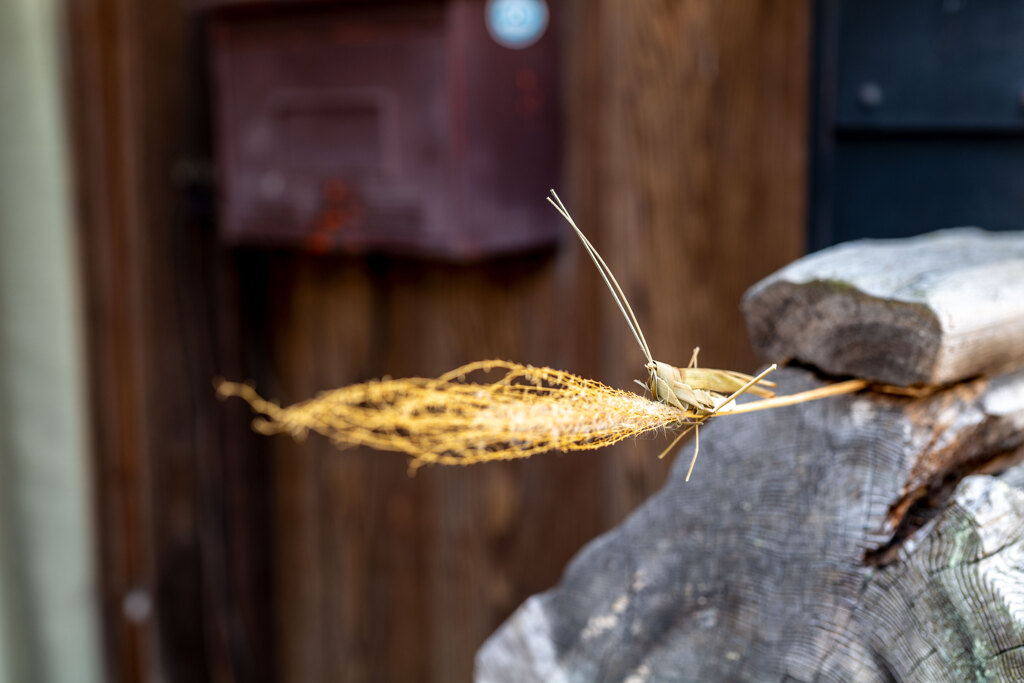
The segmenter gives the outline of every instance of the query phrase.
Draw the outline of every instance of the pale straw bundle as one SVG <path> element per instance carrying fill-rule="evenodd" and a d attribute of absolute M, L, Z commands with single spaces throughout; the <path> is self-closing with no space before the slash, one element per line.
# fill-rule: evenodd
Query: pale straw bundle
<path fill-rule="evenodd" d="M 642 433 L 700 422 L 700 416 L 566 372 L 496 360 L 476 362 L 456 369 L 436 379 L 417 378 L 371 381 L 326 392 L 313 399 L 285 407 L 261 398 L 250 385 L 221 381 L 216 388 L 221 397 L 240 396 L 265 417 L 255 419 L 254 428 L 263 434 L 286 433 L 300 439 L 313 430 L 344 446 L 364 446 L 407 453 L 413 458 L 413 468 L 423 464 L 465 465 L 489 461 L 522 458 L 550 450 L 571 451 L 598 449 Z M 466 381 L 469 374 L 498 371 L 502 375 L 490 384 Z"/>

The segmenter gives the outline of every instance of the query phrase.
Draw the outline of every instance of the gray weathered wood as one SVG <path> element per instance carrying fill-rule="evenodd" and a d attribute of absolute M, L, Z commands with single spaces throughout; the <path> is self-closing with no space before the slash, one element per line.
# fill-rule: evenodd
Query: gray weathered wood
<path fill-rule="evenodd" d="M 851 614 L 855 628 L 864 638 L 883 681 L 1020 681 L 1024 676 L 1024 522 L 1024 491 L 989 476 L 969 476 L 961 482 L 948 506 L 917 543 L 908 543 L 900 550 L 898 561 L 868 577 Z"/>
<path fill-rule="evenodd" d="M 865 240 L 842 244 L 802 258 L 753 286 L 744 297 L 743 307 L 752 342 L 762 358 L 781 363 L 795 359 L 836 375 L 851 375 L 897 385 L 938 385 L 1024 365 L 1024 233 L 994 233 L 972 228 L 957 228 L 901 240 Z"/>
<path fill-rule="evenodd" d="M 1024 373 L 958 385 L 928 398 L 901 398 L 874 393 L 845 396 L 762 413 L 716 418 L 701 434 L 702 454 L 691 483 L 683 483 L 689 458 L 678 458 L 669 483 L 618 528 L 592 542 L 570 564 L 559 586 L 526 602 L 483 647 L 477 656 L 477 681 L 943 681 L 1024 680 L 1024 491 L 1014 486 L 1024 475 L 1013 467 L 1002 478 L 978 473 L 1006 467 L 1024 456 Z M 809 372 L 786 368 L 777 374 L 784 393 L 820 385 Z"/>

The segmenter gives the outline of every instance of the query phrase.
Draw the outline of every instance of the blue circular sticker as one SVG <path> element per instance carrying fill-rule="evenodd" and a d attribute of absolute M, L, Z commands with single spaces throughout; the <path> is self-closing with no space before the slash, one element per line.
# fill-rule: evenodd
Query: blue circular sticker
<path fill-rule="evenodd" d="M 498 43 L 506 48 L 520 49 L 530 46 L 542 37 L 547 27 L 549 14 L 545 0 L 488 0 L 486 8 L 486 24 L 491 37 Z"/>

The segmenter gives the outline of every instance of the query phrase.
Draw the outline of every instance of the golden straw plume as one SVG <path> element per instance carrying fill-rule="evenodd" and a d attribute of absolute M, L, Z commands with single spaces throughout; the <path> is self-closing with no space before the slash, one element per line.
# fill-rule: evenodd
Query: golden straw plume
<path fill-rule="evenodd" d="M 413 458 L 412 468 L 425 464 L 463 465 L 528 457 L 548 450 L 573 451 L 598 449 L 652 430 L 683 426 L 701 420 L 695 414 L 562 371 L 495 360 L 466 364 L 436 379 L 416 378 L 372 381 L 325 392 L 310 400 L 284 407 L 260 397 L 250 385 L 220 380 L 216 388 L 220 397 L 239 396 L 265 417 L 255 419 L 253 428 L 264 434 L 286 433 L 300 439 L 313 430 L 344 446 L 364 446 L 407 453 Z M 466 381 L 467 374 L 500 371 L 502 376 L 489 384 Z"/>
<path fill-rule="evenodd" d="M 684 410 L 560 370 L 495 360 L 466 364 L 436 379 L 418 378 L 382 380 L 356 384 L 322 393 L 315 398 L 286 407 L 260 397 L 251 385 L 220 380 L 215 384 L 219 397 L 241 396 L 261 416 L 253 421 L 254 430 L 264 434 L 286 433 L 300 440 L 310 431 L 324 435 L 340 446 L 367 446 L 380 450 L 401 451 L 412 457 L 411 470 L 426 464 L 459 465 L 523 458 L 551 450 L 577 451 L 598 449 L 650 431 L 683 428 L 683 434 L 711 418 L 712 414 Z M 723 416 L 779 407 L 860 390 L 868 384 L 861 380 L 850 380 L 804 392 L 732 406 Z M 503 374 L 491 383 L 468 382 L 467 375 L 497 371 Z"/>

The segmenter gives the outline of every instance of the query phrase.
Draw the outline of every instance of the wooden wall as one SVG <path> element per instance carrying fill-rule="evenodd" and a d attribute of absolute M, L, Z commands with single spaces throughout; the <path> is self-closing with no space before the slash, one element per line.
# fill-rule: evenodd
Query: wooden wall
<path fill-rule="evenodd" d="M 567 178 L 578 221 L 610 261 L 630 299 L 656 359 L 685 365 L 694 346 L 701 346 L 701 365 L 749 370 L 756 366 L 739 312 L 739 299 L 747 287 L 802 253 L 804 242 L 810 11 L 808 2 L 608 2 L 572 2 L 566 74 L 569 137 Z M 575 356 L 601 380 L 624 388 L 640 375 L 642 356 L 588 265 L 580 260 L 578 314 L 588 326 L 577 339 Z M 602 496 L 606 523 L 614 523 L 659 486 L 669 463 L 650 460 L 664 446 L 658 442 L 623 446 L 609 453 Z"/>
<path fill-rule="evenodd" d="M 384 258 L 305 257 L 281 252 L 228 251 L 217 245 L 201 189 L 209 155 L 199 18 L 187 4 L 159 3 L 145 13 L 127 0 L 68 1 L 80 193 L 92 378 L 108 661 L 118 681 L 166 680 L 453 681 L 469 679 L 476 647 L 523 599 L 554 584 L 571 555 L 659 487 L 669 463 L 655 458 L 666 442 L 653 438 L 588 455 L 549 455 L 522 462 L 461 469 L 426 469 L 409 479 L 402 456 L 356 449 L 339 453 L 323 440 L 254 439 L 239 407 L 213 403 L 210 381 L 215 374 L 254 378 L 263 391 L 288 402 L 328 388 L 381 375 L 434 375 L 467 361 L 491 357 L 558 366 L 625 388 L 642 375 L 642 357 L 589 262 L 569 238 L 558 251 L 462 267 Z M 754 368 L 739 314 L 739 297 L 749 284 L 800 254 L 804 240 L 809 3 L 565 0 L 563 28 L 566 132 L 564 196 L 571 210 L 620 277 L 658 359 L 685 364 L 693 345 L 701 344 L 703 365 Z M 152 612 L 124 609 L 131 596 L 151 598 Z"/>

